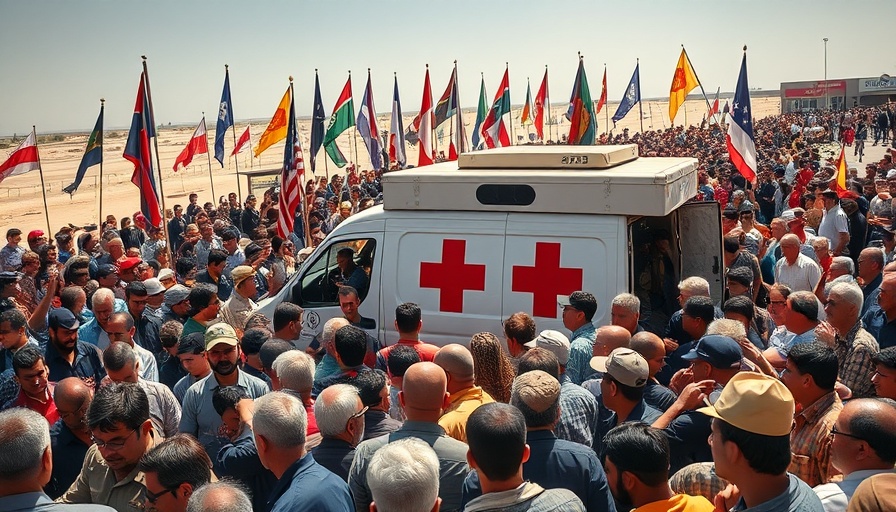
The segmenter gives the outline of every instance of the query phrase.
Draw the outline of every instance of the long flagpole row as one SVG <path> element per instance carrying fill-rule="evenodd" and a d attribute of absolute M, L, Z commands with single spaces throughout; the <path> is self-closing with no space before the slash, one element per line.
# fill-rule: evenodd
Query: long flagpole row
<path fill-rule="evenodd" d="M 38 166 L 41 182 L 41 187 L 44 205 L 45 216 L 47 224 L 47 236 L 51 237 L 52 229 L 50 225 L 48 204 L 47 202 L 46 189 L 42 167 L 40 159 L 39 147 L 37 152 Z M 37 147 L 36 125 L 32 126 L 35 143 L 35 147 Z"/>
<path fill-rule="evenodd" d="M 158 136 L 153 137 L 153 144 L 155 151 L 156 166 L 158 170 L 159 193 L 161 196 L 161 217 L 162 227 L 166 242 L 166 248 L 169 262 L 173 262 L 172 244 L 169 235 L 166 214 L 167 209 L 165 203 L 165 198 L 162 171 L 159 158 Z M 142 62 L 145 79 L 144 83 L 146 99 L 149 106 L 149 121 L 153 124 L 152 129 L 154 134 L 157 128 L 155 124 L 154 112 L 151 94 L 150 79 L 149 80 L 147 61 L 146 57 L 142 55 Z"/>

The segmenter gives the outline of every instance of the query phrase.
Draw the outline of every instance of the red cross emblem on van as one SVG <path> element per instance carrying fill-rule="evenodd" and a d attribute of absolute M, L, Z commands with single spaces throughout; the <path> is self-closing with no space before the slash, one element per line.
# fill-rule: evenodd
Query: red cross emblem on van
<path fill-rule="evenodd" d="M 435 288 L 440 290 L 439 311 L 459 313 L 463 313 L 463 296 L 465 290 L 485 291 L 485 284 L 486 266 L 482 264 L 475 264 L 465 263 L 466 240 L 444 239 L 442 243 L 442 262 L 420 262 L 420 288 Z"/>
<path fill-rule="evenodd" d="M 513 265 L 511 291 L 531 293 L 533 297 L 532 315 L 536 317 L 554 318 L 558 316 L 557 298 L 561 295 L 568 295 L 573 292 L 582 289 L 583 279 L 583 270 L 579 268 L 565 268 L 560 266 L 561 243 L 535 242 L 535 261 L 533 266 Z"/>

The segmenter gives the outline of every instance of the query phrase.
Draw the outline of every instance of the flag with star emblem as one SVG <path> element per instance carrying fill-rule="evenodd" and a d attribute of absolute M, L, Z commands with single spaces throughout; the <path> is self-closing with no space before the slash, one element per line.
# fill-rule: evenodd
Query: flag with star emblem
<path fill-rule="evenodd" d="M 102 153 L 103 133 L 103 114 L 104 108 L 101 104 L 101 109 L 94 129 L 91 133 L 88 139 L 85 151 L 78 169 L 75 179 L 72 184 L 62 189 L 65 192 L 71 195 L 75 192 L 80 185 L 89 167 L 99 164 L 103 161 Z"/>
<path fill-rule="evenodd" d="M 225 79 L 219 109 L 217 120 L 215 136 L 215 159 L 218 160 L 222 167 L 224 166 L 224 137 L 227 129 L 234 125 L 229 79 L 229 70 L 225 66 Z"/>
<path fill-rule="evenodd" d="M 741 68 L 734 95 L 726 138 L 726 142 L 731 162 L 742 175 L 753 183 L 756 179 L 757 163 L 757 156 L 753 133 L 752 118 L 747 72 L 746 52 L 744 52 Z"/>
<path fill-rule="evenodd" d="M 281 171 L 279 202 L 279 212 L 277 224 L 278 235 L 285 240 L 293 231 L 296 214 L 300 211 L 302 188 L 304 177 L 304 163 L 301 145 L 297 130 L 292 84 L 290 84 L 289 95 L 290 95 L 288 124 L 284 154 L 283 167 Z"/>

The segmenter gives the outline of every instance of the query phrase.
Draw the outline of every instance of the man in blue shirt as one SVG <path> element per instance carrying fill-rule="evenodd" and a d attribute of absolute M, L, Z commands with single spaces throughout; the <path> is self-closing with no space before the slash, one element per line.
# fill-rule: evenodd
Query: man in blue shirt
<path fill-rule="evenodd" d="M 592 372 L 589 365 L 596 337 L 595 327 L 592 322 L 593 317 L 597 310 L 597 302 L 593 294 L 582 291 L 577 291 L 558 301 L 558 305 L 562 308 L 562 319 L 564 326 L 571 331 L 570 355 L 566 370 L 569 379 L 575 384 L 580 385 Z"/>
<path fill-rule="evenodd" d="M 878 289 L 877 301 L 862 318 L 864 328 L 876 338 L 881 349 L 896 345 L 896 275 L 888 274 Z"/>
<path fill-rule="evenodd" d="M 313 456 L 305 450 L 307 416 L 303 404 L 296 398 L 283 392 L 272 392 L 256 400 L 252 426 L 259 457 L 263 465 L 274 473 L 279 480 L 272 492 L 268 502 L 270 512 L 300 512 L 304 511 L 325 512 L 352 512 L 354 508 L 348 485 L 341 479 L 316 462 Z"/>
<path fill-rule="evenodd" d="M 102 380 L 106 376 L 106 372 L 100 360 L 99 353 L 95 347 L 78 339 L 78 331 L 79 323 L 72 312 L 64 308 L 59 308 L 50 312 L 48 321 L 50 341 L 47 345 L 44 353 L 45 361 L 49 371 L 49 381 L 57 382 L 67 377 L 75 376 L 81 378 L 85 383 L 98 389 Z"/>

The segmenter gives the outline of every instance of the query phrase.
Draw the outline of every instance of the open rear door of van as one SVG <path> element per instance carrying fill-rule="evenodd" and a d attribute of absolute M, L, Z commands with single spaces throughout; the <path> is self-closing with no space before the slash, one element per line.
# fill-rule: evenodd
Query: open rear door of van
<path fill-rule="evenodd" d="M 712 201 L 683 204 L 676 212 L 679 238 L 679 250 L 681 261 L 681 278 L 692 276 L 704 277 L 709 283 L 711 295 L 714 301 L 722 299 L 725 287 L 723 251 L 721 229 L 721 216 L 719 202 Z"/>

